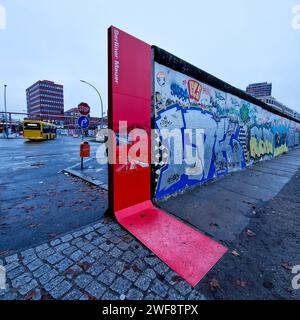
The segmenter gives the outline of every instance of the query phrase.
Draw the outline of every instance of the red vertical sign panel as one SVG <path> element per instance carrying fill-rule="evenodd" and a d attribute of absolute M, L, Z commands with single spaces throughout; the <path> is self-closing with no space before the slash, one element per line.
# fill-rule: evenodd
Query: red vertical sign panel
<path fill-rule="evenodd" d="M 139 128 L 145 130 L 148 134 L 148 144 L 150 143 L 151 109 L 151 46 L 112 26 L 109 30 L 109 92 L 109 127 L 118 135 L 120 122 L 126 121 L 128 133 L 133 129 Z M 120 164 L 117 155 L 116 159 L 117 163 L 110 166 L 110 179 L 109 183 L 110 203 L 111 208 L 116 211 L 132 206 L 150 199 L 150 153 L 147 167 L 136 166 L 133 168 L 129 165 Z M 116 150 L 118 155 L 120 150 Z"/>

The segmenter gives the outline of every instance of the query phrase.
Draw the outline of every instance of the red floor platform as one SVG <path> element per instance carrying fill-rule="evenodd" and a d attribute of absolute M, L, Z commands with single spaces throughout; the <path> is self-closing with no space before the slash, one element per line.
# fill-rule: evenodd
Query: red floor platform
<path fill-rule="evenodd" d="M 225 253 L 227 249 L 218 243 L 196 231 L 187 225 L 176 219 L 168 214 L 153 206 L 151 200 L 122 210 L 115 213 L 119 223 L 123 226 L 151 250 L 172 269 L 176 272 L 190 284 L 194 287 Z"/>

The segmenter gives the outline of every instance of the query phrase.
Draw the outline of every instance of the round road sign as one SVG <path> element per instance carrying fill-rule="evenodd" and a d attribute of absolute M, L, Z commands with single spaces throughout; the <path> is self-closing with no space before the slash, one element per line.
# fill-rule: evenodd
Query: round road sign
<path fill-rule="evenodd" d="M 88 128 L 90 123 L 89 119 L 85 116 L 83 116 L 78 119 L 78 123 L 79 127 L 83 129 L 87 129 Z"/>

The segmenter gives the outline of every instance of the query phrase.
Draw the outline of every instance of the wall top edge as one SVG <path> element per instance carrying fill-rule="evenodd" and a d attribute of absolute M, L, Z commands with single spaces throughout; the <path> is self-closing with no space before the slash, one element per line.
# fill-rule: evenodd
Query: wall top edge
<path fill-rule="evenodd" d="M 174 70 L 185 74 L 193 78 L 224 92 L 229 93 L 249 102 L 258 106 L 268 111 L 288 119 L 297 123 L 300 123 L 300 120 L 297 119 L 277 110 L 265 103 L 248 94 L 244 91 L 233 86 L 220 79 L 197 67 L 174 55 L 156 46 L 152 46 L 154 61 L 161 64 Z"/>

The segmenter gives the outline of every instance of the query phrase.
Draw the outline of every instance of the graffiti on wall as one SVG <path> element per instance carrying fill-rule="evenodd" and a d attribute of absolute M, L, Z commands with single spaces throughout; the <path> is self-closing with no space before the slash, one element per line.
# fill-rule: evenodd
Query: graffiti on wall
<path fill-rule="evenodd" d="M 253 125 L 253 127 L 249 128 L 249 132 L 250 142 L 249 146 L 250 148 L 250 155 L 251 159 L 256 160 L 258 160 L 265 157 L 270 157 L 273 155 L 274 139 L 274 135 L 270 126 L 271 125 L 263 125 L 261 126 Z"/>
<path fill-rule="evenodd" d="M 192 139 L 184 140 L 183 144 L 177 144 L 172 140 L 164 138 L 157 133 L 154 141 L 157 160 L 154 165 L 155 179 L 155 196 L 157 200 L 192 186 L 246 167 L 255 161 L 270 159 L 288 151 L 288 149 L 299 145 L 300 131 L 300 125 L 292 121 L 274 114 L 228 93 L 223 92 L 155 62 L 156 81 L 155 86 L 155 127 L 158 131 L 166 129 L 171 130 L 181 130 L 183 136 L 186 129 L 203 129 L 203 146 L 201 150 L 195 146 Z M 195 163 L 185 163 L 175 164 L 172 160 L 178 154 L 186 151 L 190 150 L 196 154 Z"/>

